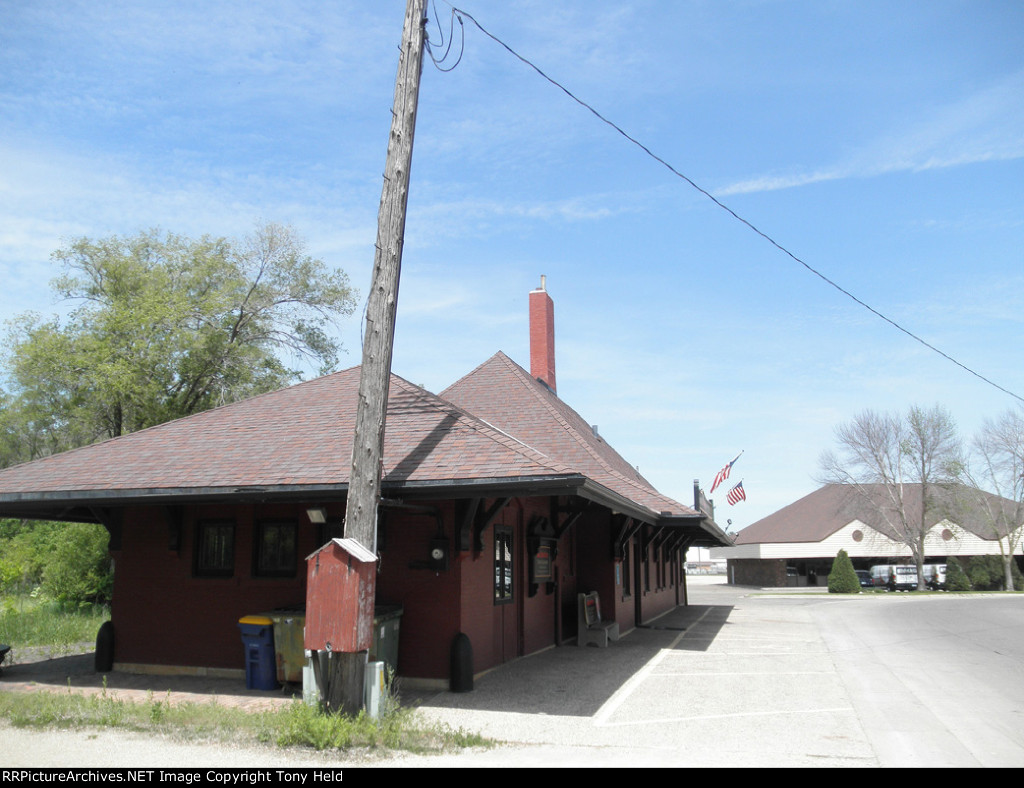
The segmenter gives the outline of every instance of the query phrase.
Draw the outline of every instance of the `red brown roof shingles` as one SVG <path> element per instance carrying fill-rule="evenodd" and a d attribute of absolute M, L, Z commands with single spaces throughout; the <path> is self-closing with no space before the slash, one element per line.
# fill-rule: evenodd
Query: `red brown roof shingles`
<path fill-rule="evenodd" d="M 124 498 L 263 488 L 344 487 L 348 482 L 360 371 L 357 367 L 103 442 L 0 471 L 0 513 L 4 502 L 23 502 L 48 496 Z M 573 410 L 501 352 L 437 396 L 392 375 L 385 435 L 383 483 L 407 487 L 564 480 L 577 486 L 586 480 L 658 518 L 664 515 L 699 518 L 694 510 L 660 494 Z"/>

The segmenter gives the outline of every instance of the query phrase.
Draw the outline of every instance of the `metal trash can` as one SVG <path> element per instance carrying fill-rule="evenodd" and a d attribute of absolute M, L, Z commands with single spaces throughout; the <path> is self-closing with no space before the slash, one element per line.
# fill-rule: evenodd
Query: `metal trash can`
<path fill-rule="evenodd" d="M 404 610 L 401 605 L 383 605 L 375 607 L 373 624 L 374 628 L 373 642 L 369 654 L 369 662 L 379 661 L 386 663 L 387 669 L 393 672 L 397 670 L 400 622 Z"/>
<path fill-rule="evenodd" d="M 271 690 L 278 688 L 273 636 L 273 621 L 265 616 L 250 615 L 242 617 L 238 623 L 241 633 L 245 655 L 246 689 Z"/>
<path fill-rule="evenodd" d="M 304 638 L 305 610 L 304 605 L 277 609 L 258 615 L 267 617 L 272 621 L 277 680 L 281 683 L 300 683 L 303 679 L 302 673 L 306 662 L 304 651 Z"/>

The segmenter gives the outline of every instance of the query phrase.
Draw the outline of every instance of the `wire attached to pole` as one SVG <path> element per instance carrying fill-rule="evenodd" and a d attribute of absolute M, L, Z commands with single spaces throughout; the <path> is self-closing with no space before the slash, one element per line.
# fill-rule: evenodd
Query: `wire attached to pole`
<path fill-rule="evenodd" d="M 577 96 L 507 44 L 484 28 L 472 15 L 452 5 L 452 14 L 457 17 L 461 26 L 463 16 L 473 23 L 481 32 L 597 118 L 691 187 L 808 271 L 856 303 L 910 338 L 982 381 L 1024 404 L 1024 398 L 974 370 L 922 338 L 862 300 L 818 270 L 722 202 L 712 194 L 652 151 L 645 145 Z"/>
<path fill-rule="evenodd" d="M 439 71 L 446 72 L 453 71 L 460 63 L 465 50 L 465 30 L 461 12 L 452 7 L 450 18 L 450 27 L 446 46 L 443 31 L 437 18 L 436 3 L 434 1 L 434 17 L 440 39 L 439 47 L 447 46 L 444 53 L 439 59 L 434 54 L 432 45 L 427 35 L 427 50 L 435 66 Z M 459 54 L 454 64 L 449 67 L 443 67 L 443 63 L 448 59 L 454 38 L 454 26 L 457 19 L 461 36 L 461 44 Z"/>

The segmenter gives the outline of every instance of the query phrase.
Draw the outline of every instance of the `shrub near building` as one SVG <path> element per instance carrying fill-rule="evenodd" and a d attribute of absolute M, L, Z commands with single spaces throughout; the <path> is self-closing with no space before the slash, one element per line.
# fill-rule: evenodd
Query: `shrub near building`
<path fill-rule="evenodd" d="M 956 557 L 950 557 L 947 562 L 945 589 L 949 591 L 967 591 L 971 590 L 971 583 L 960 562 Z"/>
<path fill-rule="evenodd" d="M 860 583 L 851 560 L 845 550 L 840 549 L 834 561 L 831 572 L 828 577 L 828 589 L 830 593 L 847 593 L 852 594 L 860 592 Z"/>

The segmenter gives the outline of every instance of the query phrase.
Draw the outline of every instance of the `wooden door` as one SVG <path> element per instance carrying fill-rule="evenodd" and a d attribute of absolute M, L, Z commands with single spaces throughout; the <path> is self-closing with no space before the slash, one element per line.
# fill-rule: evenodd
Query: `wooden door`
<path fill-rule="evenodd" d="M 520 618 L 519 613 L 522 582 L 521 562 L 519 558 L 521 550 L 517 530 L 514 526 L 494 525 L 494 603 L 496 607 L 496 618 L 499 653 L 502 663 L 520 655 Z"/>

